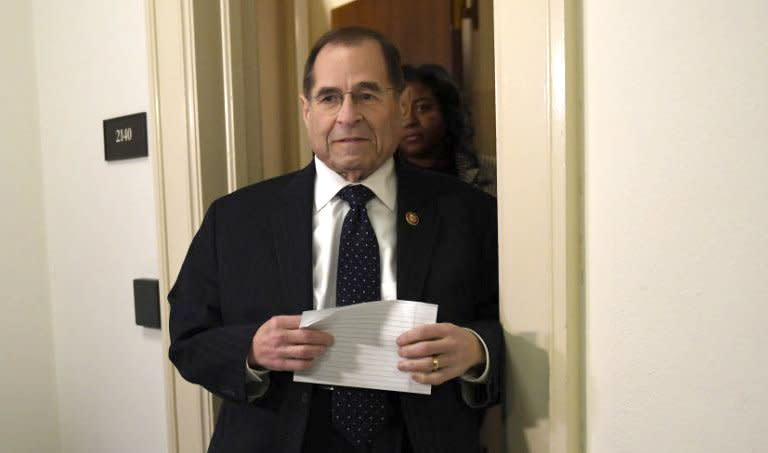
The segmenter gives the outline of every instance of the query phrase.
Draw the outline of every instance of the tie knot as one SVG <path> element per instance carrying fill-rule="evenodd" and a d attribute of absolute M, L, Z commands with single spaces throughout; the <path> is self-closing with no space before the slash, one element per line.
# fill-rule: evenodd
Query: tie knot
<path fill-rule="evenodd" d="M 340 198 L 348 203 L 352 207 L 366 206 L 364 205 L 375 196 L 373 192 L 362 184 L 356 185 L 348 185 L 341 189 L 337 194 Z"/>

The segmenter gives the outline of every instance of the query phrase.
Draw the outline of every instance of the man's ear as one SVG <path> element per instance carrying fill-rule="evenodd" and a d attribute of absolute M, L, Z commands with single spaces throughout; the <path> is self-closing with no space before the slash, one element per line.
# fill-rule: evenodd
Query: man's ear
<path fill-rule="evenodd" d="M 400 96 L 400 103 L 401 117 L 403 121 L 411 115 L 412 102 L 412 98 L 413 94 L 410 87 L 406 86 Z"/>
<path fill-rule="evenodd" d="M 309 128 L 310 105 L 310 104 L 309 100 L 302 94 L 301 93 L 300 97 L 302 112 L 302 117 L 306 126 L 308 130 Z"/>

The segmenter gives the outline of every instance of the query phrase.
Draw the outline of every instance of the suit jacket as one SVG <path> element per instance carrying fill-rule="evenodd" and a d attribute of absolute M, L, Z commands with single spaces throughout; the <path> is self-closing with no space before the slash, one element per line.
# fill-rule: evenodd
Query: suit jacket
<path fill-rule="evenodd" d="M 270 387 L 264 396 L 249 404 L 246 392 L 245 363 L 253 336 L 260 325 L 276 315 L 296 314 L 313 309 L 312 258 L 312 224 L 315 169 L 313 163 L 303 170 L 241 189 L 214 202 L 193 240 L 177 280 L 170 293 L 170 358 L 184 378 L 200 385 L 224 399 L 208 452 L 300 452 L 314 387 L 310 384 L 293 382 L 291 372 L 270 372 Z M 493 198 L 452 177 L 417 169 L 397 160 L 397 298 L 439 304 L 438 322 L 450 322 L 473 329 L 483 338 L 489 350 L 491 369 L 487 383 L 474 386 L 477 407 L 471 407 L 462 400 L 458 378 L 433 387 L 431 395 L 400 394 L 400 408 L 414 452 L 479 452 L 478 432 L 483 413 L 481 408 L 499 401 L 502 357 L 502 337 L 498 317 L 498 302 L 496 204 Z M 404 220 L 408 211 L 417 212 L 420 222 L 414 226 Z"/>

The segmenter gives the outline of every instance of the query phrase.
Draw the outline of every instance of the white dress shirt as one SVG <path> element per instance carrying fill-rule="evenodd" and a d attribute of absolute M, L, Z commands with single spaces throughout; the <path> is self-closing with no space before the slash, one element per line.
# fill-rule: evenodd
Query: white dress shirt
<path fill-rule="evenodd" d="M 315 310 L 336 307 L 336 284 L 339 242 L 343 221 L 350 208 L 349 204 L 337 196 L 338 192 L 350 183 L 315 157 L 316 175 L 314 197 L 313 230 L 313 305 Z M 381 300 L 393 300 L 397 298 L 396 274 L 396 212 L 397 184 L 394 166 L 394 161 L 391 157 L 373 173 L 360 182 L 376 195 L 366 205 L 368 216 L 379 246 L 381 269 Z"/>
<path fill-rule="evenodd" d="M 313 309 L 322 309 L 336 307 L 336 282 L 339 242 L 343 221 L 350 208 L 348 203 L 338 197 L 337 192 L 350 183 L 320 160 L 314 157 L 316 176 L 314 186 L 314 198 L 312 254 L 313 289 Z M 397 242 L 397 180 L 393 158 L 390 158 L 373 173 L 358 183 L 370 189 L 376 195 L 366 205 L 369 218 L 378 242 L 381 267 L 381 300 L 395 300 L 397 296 L 396 276 L 397 272 L 396 248 Z M 258 390 L 249 397 L 252 400 L 264 394 L 268 386 L 268 370 L 256 370 L 249 367 L 246 359 L 246 375 L 249 381 L 263 383 Z M 485 368 L 479 377 L 468 373 L 460 378 L 469 383 L 484 383 L 487 378 L 490 360 L 486 359 Z M 484 340 L 472 329 L 467 329 L 479 338 L 487 359 L 489 355 Z"/>

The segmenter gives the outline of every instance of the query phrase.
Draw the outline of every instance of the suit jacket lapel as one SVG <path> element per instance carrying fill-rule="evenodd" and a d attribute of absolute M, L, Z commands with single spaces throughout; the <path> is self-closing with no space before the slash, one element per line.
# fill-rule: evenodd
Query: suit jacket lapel
<path fill-rule="evenodd" d="M 315 171 L 314 161 L 297 174 L 286 186 L 283 194 L 284 200 L 283 207 L 276 212 L 272 219 L 272 223 L 279 275 L 284 294 L 287 313 L 299 313 L 304 310 L 313 310 L 312 281 L 312 220 Z"/>
<path fill-rule="evenodd" d="M 419 174 L 400 162 L 396 162 L 397 166 L 398 185 L 397 220 L 397 293 L 399 299 L 421 301 L 424 283 L 430 267 L 432 252 L 439 226 L 438 210 L 429 186 L 420 181 Z M 417 215 L 418 223 L 412 224 L 416 218 L 413 214 Z M 412 222 L 407 222 L 407 215 Z"/>
<path fill-rule="evenodd" d="M 295 176 L 283 190 L 283 207 L 272 216 L 272 225 L 278 264 L 278 273 L 285 298 L 285 313 L 296 313 L 313 309 L 312 256 L 312 222 L 315 169 L 313 161 Z M 406 165 L 396 161 L 396 169 L 398 177 L 397 224 L 397 294 L 400 299 L 421 300 L 424 283 L 430 267 L 432 253 L 439 226 L 438 210 L 429 186 L 420 181 L 419 174 Z M 418 223 L 412 226 L 406 219 L 407 213 L 415 213 L 418 217 Z"/>

